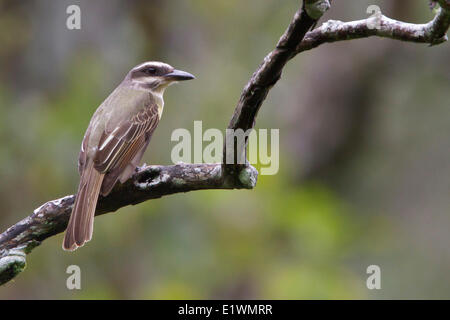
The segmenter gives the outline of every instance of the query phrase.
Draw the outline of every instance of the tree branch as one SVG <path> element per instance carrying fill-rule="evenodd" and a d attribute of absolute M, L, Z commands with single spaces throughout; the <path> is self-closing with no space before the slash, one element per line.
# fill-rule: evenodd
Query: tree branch
<path fill-rule="evenodd" d="M 450 0 L 440 0 L 441 7 L 433 20 L 425 24 L 413 24 L 399 21 L 380 15 L 378 22 L 375 17 L 356 21 L 346 22 L 335 20 L 330 20 L 326 22 L 320 27 L 312 31 L 307 33 L 304 39 L 296 49 L 296 53 L 298 53 L 315 48 L 325 43 L 329 43 L 346 40 L 365 38 L 374 36 L 404 41 L 420 43 L 427 43 L 431 45 L 436 45 L 448 40 L 447 34 L 450 24 L 450 4 Z"/>
<path fill-rule="evenodd" d="M 178 164 L 170 166 L 146 166 L 138 169 L 135 175 L 124 184 L 118 184 L 107 197 L 100 197 L 96 211 L 96 215 L 112 212 L 124 206 L 137 204 L 147 200 L 177 193 L 206 189 L 251 189 L 256 185 L 257 171 L 253 167 L 249 166 L 242 170 L 236 184 L 231 185 L 225 182 L 222 176 L 222 164 Z M 25 268 L 25 255 L 47 238 L 64 231 L 67 225 L 73 206 L 75 195 L 71 195 L 47 202 L 35 210 L 32 214 L 8 229 L 0 235 L 0 284 L 6 283 Z"/>
<path fill-rule="evenodd" d="M 315 30 L 308 32 L 330 5 L 329 0 L 305 0 L 273 51 L 266 56 L 245 87 L 227 128 L 247 130 L 253 128 L 258 112 L 269 91 L 280 78 L 283 69 L 287 62 L 300 52 L 314 48 L 324 43 L 361 38 L 372 36 L 387 37 L 400 40 L 437 44 L 446 40 L 445 34 L 449 28 L 450 12 L 449 0 L 438 0 L 442 8 L 429 24 L 417 25 L 397 21 L 381 16 L 380 28 L 370 29 L 366 26 L 369 19 L 345 23 L 331 20 Z M 96 212 L 96 216 L 122 208 L 121 207 L 172 194 L 205 189 L 251 189 L 256 185 L 257 170 L 247 164 L 224 165 L 220 164 L 180 164 L 172 166 L 148 166 L 139 168 L 134 176 L 124 184 L 118 184 L 107 198 L 100 197 Z M 29 216 L 11 227 L 0 235 L 0 285 L 12 279 L 25 268 L 27 254 L 45 239 L 63 231 L 66 227 L 74 201 L 74 194 L 56 200 L 50 201 L 38 208 Z M 244 145 L 242 149 L 224 150 L 224 160 L 227 152 L 233 152 L 235 159 L 246 150 Z"/>
<path fill-rule="evenodd" d="M 267 55 L 254 73 L 244 88 L 227 129 L 246 131 L 253 128 L 257 114 L 269 91 L 275 84 L 280 79 L 282 71 L 287 62 L 297 54 L 296 49 L 303 39 L 306 34 L 322 15 L 329 9 L 330 5 L 329 0 L 305 0 L 303 5 L 295 14 L 293 19 L 284 33 L 279 40 L 274 50 Z M 242 159 L 246 148 L 246 143 L 238 147 L 236 140 L 231 149 L 224 145 L 224 159 L 234 159 L 232 164 L 226 164 L 224 160 L 224 171 L 227 177 L 237 177 L 236 173 L 240 171 L 242 166 L 237 159 Z M 227 135 L 227 141 L 233 141 L 230 130 Z"/>

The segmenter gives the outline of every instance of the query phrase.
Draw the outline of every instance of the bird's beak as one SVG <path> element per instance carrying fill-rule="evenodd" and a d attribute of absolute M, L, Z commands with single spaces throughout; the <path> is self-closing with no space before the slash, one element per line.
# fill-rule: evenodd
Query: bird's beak
<path fill-rule="evenodd" d="M 195 79 L 195 77 L 191 74 L 187 72 L 175 69 L 171 72 L 163 76 L 166 78 L 171 81 L 179 81 Z"/>

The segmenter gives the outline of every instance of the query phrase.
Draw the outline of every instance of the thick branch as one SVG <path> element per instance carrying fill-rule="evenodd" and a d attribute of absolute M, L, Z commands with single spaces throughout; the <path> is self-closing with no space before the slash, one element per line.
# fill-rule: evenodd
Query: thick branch
<path fill-rule="evenodd" d="M 96 215 L 112 212 L 124 206 L 137 204 L 147 200 L 177 193 L 205 189 L 251 189 L 256 185 L 257 171 L 249 165 L 241 172 L 237 183 L 233 185 L 224 183 L 221 164 L 179 164 L 171 166 L 148 166 L 139 168 L 136 174 L 124 184 L 118 184 L 110 195 L 106 197 L 100 197 L 96 211 Z M 56 200 L 50 201 L 39 207 L 29 216 L 11 227 L 0 235 L 0 284 L 6 283 L 25 268 L 25 255 L 47 238 L 64 231 L 69 219 L 75 196 L 71 195 Z"/>
<path fill-rule="evenodd" d="M 297 54 L 296 49 L 303 39 L 305 35 L 322 15 L 329 9 L 330 5 L 329 0 L 305 0 L 302 7 L 296 12 L 293 19 L 284 33 L 279 40 L 274 50 L 267 55 L 252 76 L 245 87 L 227 129 L 237 130 L 240 129 L 245 132 L 254 127 L 256 117 L 259 110 L 269 91 L 275 84 L 280 79 L 282 71 L 287 62 Z M 242 155 L 245 151 L 245 145 L 238 146 L 234 146 L 231 151 L 224 147 L 224 163 L 226 159 L 234 159 L 233 164 L 224 164 L 224 170 L 228 177 L 236 177 L 236 172 L 239 172 L 241 166 L 238 162 L 238 159 L 243 159 Z M 233 155 L 226 157 L 230 151 Z M 227 141 L 232 141 L 230 137 L 227 137 Z"/>

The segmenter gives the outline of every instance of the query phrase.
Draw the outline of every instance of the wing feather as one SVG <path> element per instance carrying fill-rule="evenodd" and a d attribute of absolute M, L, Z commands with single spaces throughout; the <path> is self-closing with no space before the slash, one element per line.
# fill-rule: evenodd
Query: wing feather
<path fill-rule="evenodd" d="M 128 176 L 131 169 L 126 170 L 131 163 L 136 163 L 136 156 L 142 157 L 143 151 L 147 146 L 153 132 L 159 122 L 158 105 L 153 102 L 129 119 L 122 122 L 110 132 L 104 131 L 98 145 L 98 149 L 94 158 L 94 168 L 105 175 L 101 191 L 103 195 L 108 194 L 112 189 L 119 178 L 124 182 L 124 178 L 120 176 L 125 170 Z"/>

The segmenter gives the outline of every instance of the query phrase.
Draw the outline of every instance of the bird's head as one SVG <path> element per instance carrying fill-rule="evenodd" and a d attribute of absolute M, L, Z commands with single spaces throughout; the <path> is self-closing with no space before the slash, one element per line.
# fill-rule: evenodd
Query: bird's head
<path fill-rule="evenodd" d="M 175 82 L 193 79 L 195 78 L 193 75 L 187 72 L 175 69 L 166 63 L 150 61 L 152 62 L 145 62 L 133 68 L 128 74 L 126 78 L 132 85 L 140 88 L 162 93 L 168 86 Z"/>

